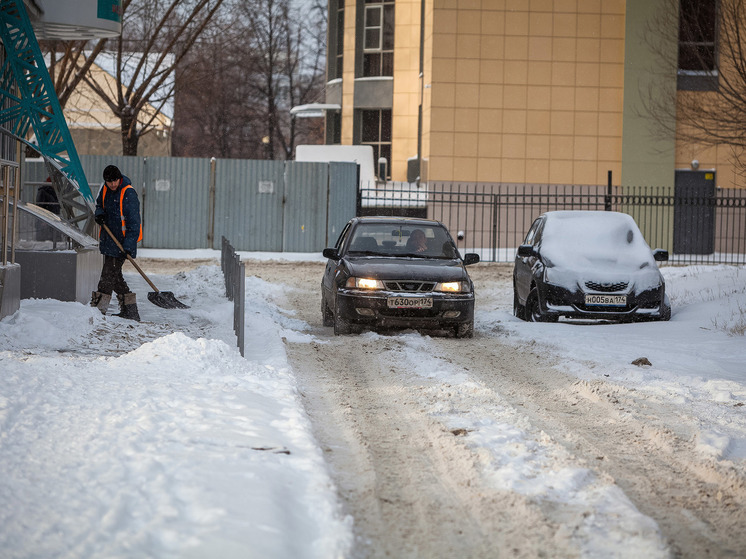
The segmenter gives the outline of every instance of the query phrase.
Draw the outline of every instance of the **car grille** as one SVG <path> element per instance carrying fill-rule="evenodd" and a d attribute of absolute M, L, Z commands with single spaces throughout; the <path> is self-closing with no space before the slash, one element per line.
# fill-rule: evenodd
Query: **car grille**
<path fill-rule="evenodd" d="M 586 281 L 585 286 L 589 289 L 598 292 L 616 292 L 625 290 L 628 286 L 628 282 L 606 283 L 595 282 L 591 281 Z"/>
<path fill-rule="evenodd" d="M 390 280 L 388 281 L 384 281 L 385 288 L 390 291 L 407 292 L 430 292 L 434 289 L 435 283 L 433 282 L 405 281 L 407 280 Z"/>

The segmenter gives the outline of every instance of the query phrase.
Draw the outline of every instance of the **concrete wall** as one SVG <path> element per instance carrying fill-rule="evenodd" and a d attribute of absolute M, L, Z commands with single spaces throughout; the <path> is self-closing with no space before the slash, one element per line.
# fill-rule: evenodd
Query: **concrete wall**
<path fill-rule="evenodd" d="M 20 308 L 21 290 L 21 272 L 20 265 L 16 263 L 0 266 L 0 319 L 13 314 Z"/>
<path fill-rule="evenodd" d="M 16 261 L 21 267 L 21 280 L 20 294 L 21 298 L 49 298 L 65 301 L 75 301 L 83 303 L 90 301 L 91 293 L 96 290 L 102 266 L 102 256 L 96 247 L 89 249 L 58 251 L 16 251 Z"/>

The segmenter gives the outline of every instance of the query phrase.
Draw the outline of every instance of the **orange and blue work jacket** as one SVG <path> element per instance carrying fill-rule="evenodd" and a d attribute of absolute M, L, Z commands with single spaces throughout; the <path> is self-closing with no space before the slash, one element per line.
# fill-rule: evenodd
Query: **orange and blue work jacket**
<path fill-rule="evenodd" d="M 139 198 L 129 178 L 125 176 L 116 190 L 111 189 L 104 183 L 97 195 L 95 215 L 105 215 L 105 223 L 123 247 L 132 257 L 136 257 L 137 244 L 142 238 L 142 233 Z M 102 227 L 99 236 L 99 249 L 102 254 L 119 258 L 125 257 L 124 253 L 119 249 L 105 230 Z"/>

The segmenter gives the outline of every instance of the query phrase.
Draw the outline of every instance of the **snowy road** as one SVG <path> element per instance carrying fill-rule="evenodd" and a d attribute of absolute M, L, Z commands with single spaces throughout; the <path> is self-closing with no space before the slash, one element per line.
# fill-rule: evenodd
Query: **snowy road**
<path fill-rule="evenodd" d="M 317 342 L 288 344 L 289 359 L 317 434 L 356 529 L 355 557 L 485 557 L 493 549 L 508 550 L 513 557 L 607 556 L 610 545 L 616 544 L 619 557 L 737 557 L 746 551 L 744 470 L 696 451 L 698 418 L 679 405 L 662 401 L 611 380 L 583 380 L 555 368 L 556 359 L 541 341 L 514 342 L 503 327 L 481 327 L 472 341 L 408 333 L 333 337 L 331 329 L 320 326 L 318 286 L 300 281 L 288 297 L 298 318 L 308 323 Z M 495 283 L 509 284 L 510 266 L 484 265 L 472 271 L 478 291 L 496 291 Z M 602 379 L 618 373 L 612 368 L 594 372 Z M 301 277 L 321 277 L 319 271 L 302 270 Z"/>
<path fill-rule="evenodd" d="M 477 290 L 474 338 L 458 340 L 410 331 L 335 337 L 321 322 L 319 286 L 324 265 L 320 255 L 246 254 L 246 356 L 242 359 L 235 346 L 232 313 L 214 251 L 186 251 L 186 255 L 144 250 L 141 265 L 161 289 L 172 291 L 192 308 L 166 311 L 144 301 L 149 286 L 130 268 L 124 274 L 141 301 L 141 324 L 101 314 L 87 305 L 51 300 L 24 300 L 19 312 L 0 323 L 0 557 L 101 557 L 331 559 L 516 557 L 725 558 L 746 556 L 746 297 L 744 267 L 666 267 L 663 271 L 674 312 L 670 322 L 629 324 L 525 323 L 512 316 L 511 266 L 484 263 L 469 268 Z"/>

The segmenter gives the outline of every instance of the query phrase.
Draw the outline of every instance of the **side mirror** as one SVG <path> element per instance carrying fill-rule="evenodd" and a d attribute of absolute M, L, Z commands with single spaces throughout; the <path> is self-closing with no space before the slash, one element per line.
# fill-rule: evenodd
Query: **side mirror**
<path fill-rule="evenodd" d="M 532 245 L 519 245 L 517 252 L 517 256 L 524 258 L 535 256 L 537 255 L 536 251 Z"/>
<path fill-rule="evenodd" d="M 325 248 L 322 253 L 324 257 L 334 260 L 339 260 L 340 258 L 336 248 Z"/>
<path fill-rule="evenodd" d="M 477 263 L 481 260 L 480 259 L 479 255 L 475 253 L 466 253 L 464 256 L 464 265 L 468 265 Z"/>
<path fill-rule="evenodd" d="M 667 250 L 661 249 L 655 249 L 653 252 L 653 256 L 655 261 L 668 261 L 669 259 L 669 254 Z"/>

